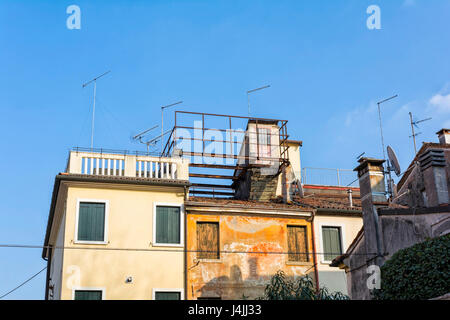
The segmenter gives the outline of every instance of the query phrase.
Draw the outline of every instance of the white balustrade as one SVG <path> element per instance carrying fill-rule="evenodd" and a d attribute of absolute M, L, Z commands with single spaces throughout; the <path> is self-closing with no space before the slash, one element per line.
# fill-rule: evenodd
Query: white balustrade
<path fill-rule="evenodd" d="M 82 164 L 81 169 L 81 174 L 97 175 L 118 176 L 123 176 L 124 174 L 123 169 L 124 159 L 111 158 L 107 156 L 102 157 L 94 156 L 81 156 L 81 160 Z M 119 170 L 116 170 L 118 166 Z"/>
<path fill-rule="evenodd" d="M 160 160 L 145 160 L 139 159 L 136 161 L 137 165 L 137 177 L 151 178 L 168 179 L 178 179 L 177 174 L 177 163 L 170 161 L 172 159 L 168 158 L 164 159 L 163 158 Z M 159 159 L 158 157 L 154 159 Z"/>
<path fill-rule="evenodd" d="M 129 154 L 114 154 L 76 151 L 71 151 L 67 168 L 67 173 L 106 176 L 119 176 L 136 177 L 146 179 L 161 179 L 174 180 L 178 179 L 183 180 L 188 180 L 189 170 L 189 160 L 180 158 L 164 157 L 140 156 Z"/>

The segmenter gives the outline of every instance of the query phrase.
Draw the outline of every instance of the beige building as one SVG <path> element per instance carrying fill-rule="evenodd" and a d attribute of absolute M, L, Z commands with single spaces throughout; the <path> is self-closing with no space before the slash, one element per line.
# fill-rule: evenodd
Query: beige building
<path fill-rule="evenodd" d="M 184 264 L 183 260 L 184 238 L 184 198 L 187 192 L 188 178 L 188 162 L 180 158 L 162 158 L 134 155 L 83 152 L 71 151 L 69 157 L 67 171 L 56 176 L 43 253 L 43 258 L 48 260 L 47 283 L 46 298 L 51 299 L 151 299 L 184 298 Z"/>

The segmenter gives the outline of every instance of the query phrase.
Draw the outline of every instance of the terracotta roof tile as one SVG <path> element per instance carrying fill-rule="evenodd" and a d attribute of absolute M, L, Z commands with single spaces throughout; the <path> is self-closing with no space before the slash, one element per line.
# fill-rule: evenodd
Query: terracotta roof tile
<path fill-rule="evenodd" d="M 311 194 L 304 197 L 295 196 L 294 199 L 298 204 L 311 207 L 315 209 L 334 209 L 339 210 L 358 211 L 362 211 L 361 205 L 361 201 L 359 197 L 353 197 L 352 201 L 354 205 L 351 207 L 347 196 L 332 195 L 322 194 Z"/>

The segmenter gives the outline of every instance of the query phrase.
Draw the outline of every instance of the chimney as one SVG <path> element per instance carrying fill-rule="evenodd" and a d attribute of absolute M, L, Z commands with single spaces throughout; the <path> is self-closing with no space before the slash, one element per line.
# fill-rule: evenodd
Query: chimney
<path fill-rule="evenodd" d="M 444 128 L 442 129 L 436 133 L 438 136 L 440 144 L 450 144 L 450 129 L 446 129 Z"/>
<path fill-rule="evenodd" d="M 353 206 L 352 191 L 353 193 L 352 189 L 348 189 L 347 191 L 349 199 L 349 206 L 352 207 L 353 207 Z"/>
<path fill-rule="evenodd" d="M 359 165 L 354 169 L 358 174 L 362 207 L 364 235 L 367 258 L 366 259 L 367 265 L 375 264 L 380 265 L 383 263 L 382 251 L 382 245 L 380 231 L 380 225 L 378 219 L 377 206 L 382 206 L 381 202 L 386 202 L 384 171 L 383 163 L 386 161 L 384 160 L 369 158 L 359 158 Z"/>
<path fill-rule="evenodd" d="M 438 206 L 444 204 L 448 204 L 450 195 L 447 179 L 446 168 L 446 161 L 444 151 L 441 149 L 428 149 L 419 159 L 421 169 L 425 186 L 426 202 L 426 206 L 431 207 Z"/>

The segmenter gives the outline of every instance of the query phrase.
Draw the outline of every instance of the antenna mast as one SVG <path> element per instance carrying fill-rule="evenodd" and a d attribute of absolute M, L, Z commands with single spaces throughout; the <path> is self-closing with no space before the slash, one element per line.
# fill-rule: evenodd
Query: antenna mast
<path fill-rule="evenodd" d="M 250 117 L 250 103 L 249 94 L 253 92 L 268 88 L 271 86 L 269 85 L 268 85 L 254 89 L 250 90 L 247 91 L 247 95 L 248 109 L 248 114 Z"/>
<path fill-rule="evenodd" d="M 178 102 L 171 104 L 163 106 L 161 106 L 161 139 L 161 155 L 162 157 L 163 149 L 163 138 L 164 134 L 163 129 L 163 113 L 164 109 L 175 105 L 181 104 L 184 101 L 178 101 Z"/>
<path fill-rule="evenodd" d="M 381 104 L 397 97 L 399 95 L 395 95 L 391 97 L 378 102 L 377 101 L 378 108 L 378 112 L 380 125 L 381 139 L 383 154 L 383 160 L 386 160 L 385 152 L 384 141 L 382 128 L 381 113 L 380 108 L 380 104 Z"/>
<path fill-rule="evenodd" d="M 91 150 L 93 149 L 94 137 L 94 132 L 95 116 L 95 112 L 96 94 L 96 80 L 107 74 L 111 71 L 110 70 L 102 74 L 83 84 L 82 87 L 83 88 L 90 84 L 90 83 L 94 82 L 94 91 L 93 108 L 92 117 L 91 136 Z"/>
<path fill-rule="evenodd" d="M 411 126 L 412 134 L 410 137 L 414 138 L 413 139 L 415 154 L 417 154 L 416 144 L 416 140 L 415 137 L 422 133 L 421 132 L 415 133 L 414 127 L 415 125 L 418 129 L 417 123 L 418 124 L 425 121 L 431 120 L 433 118 L 428 118 L 421 120 L 417 121 L 413 121 L 413 117 L 411 112 L 409 112 Z"/>

